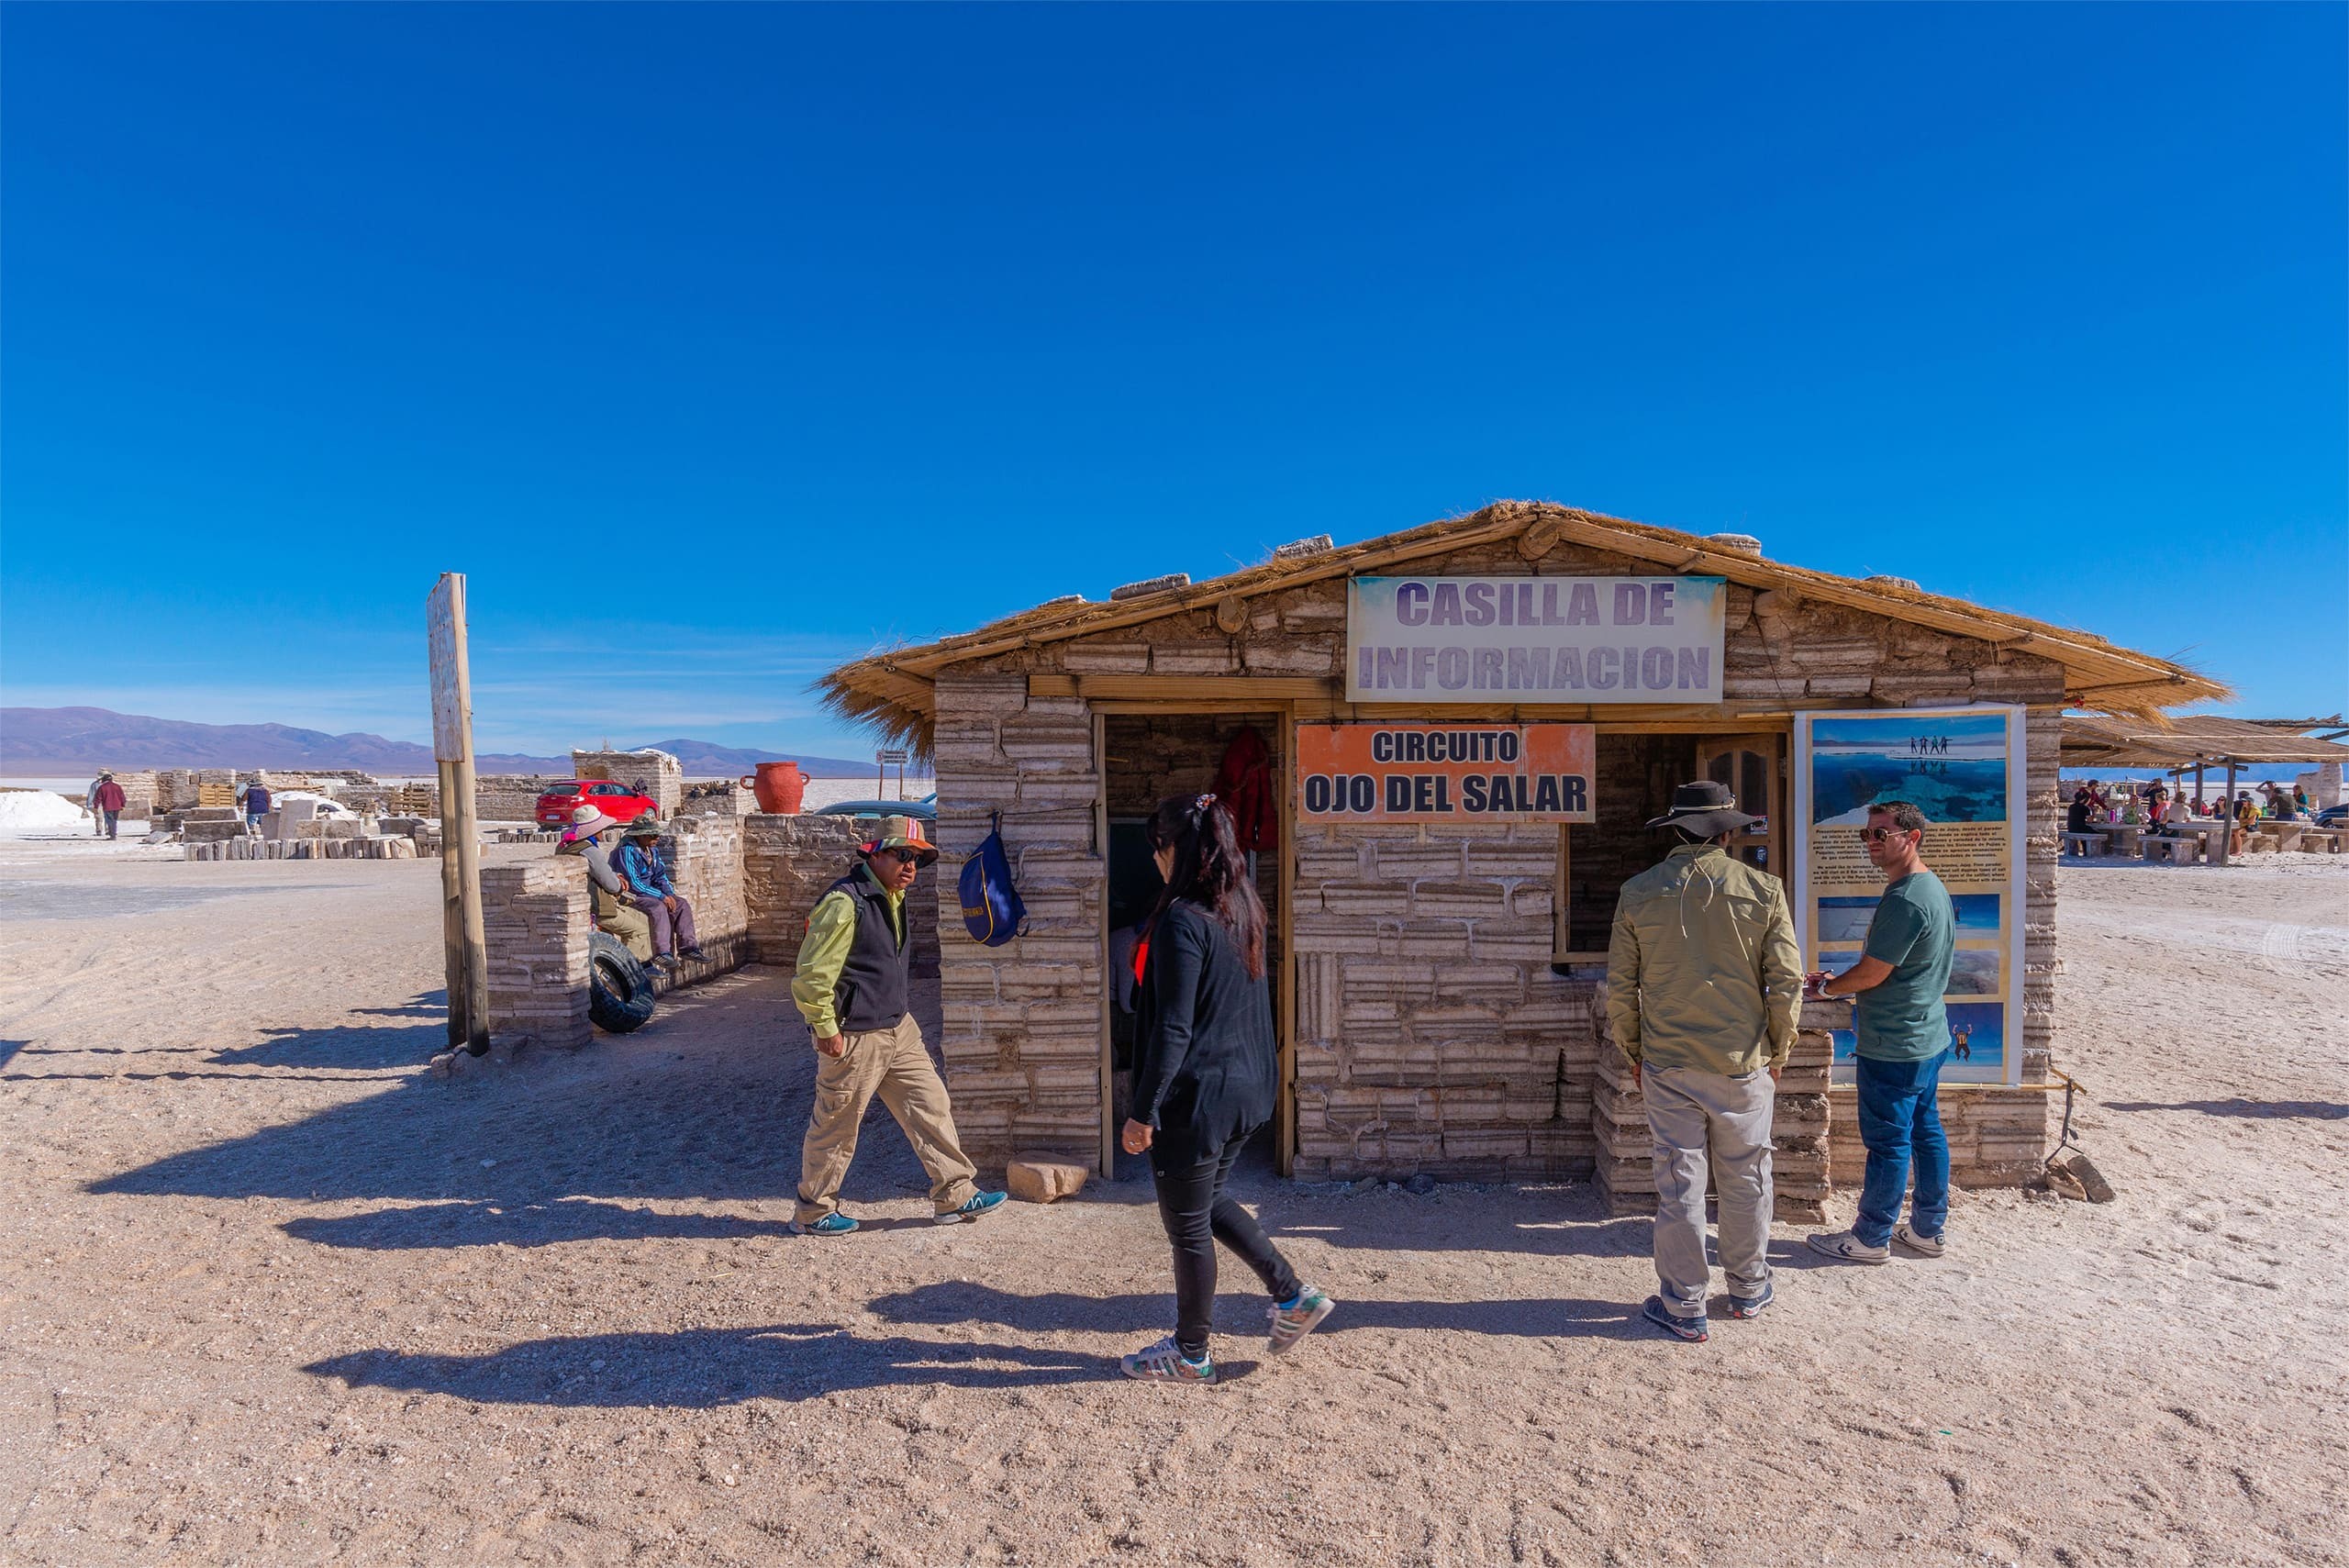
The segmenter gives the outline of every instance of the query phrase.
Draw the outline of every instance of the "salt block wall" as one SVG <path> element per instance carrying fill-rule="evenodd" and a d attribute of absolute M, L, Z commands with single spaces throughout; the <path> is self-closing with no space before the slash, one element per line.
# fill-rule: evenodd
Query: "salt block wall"
<path fill-rule="evenodd" d="M 610 781 L 644 788 L 656 801 L 659 815 L 665 820 L 675 816 L 683 798 L 684 784 L 681 763 L 671 754 L 656 751 L 596 751 L 574 750 L 572 753 L 574 773 L 578 778 Z"/>
<path fill-rule="evenodd" d="M 1543 824 L 1459 828 L 1433 825 L 1319 827 L 1299 831 L 1292 921 L 1297 963 L 1297 1175 L 1309 1179 L 1424 1173 L 1460 1179 L 1551 1176 L 1589 1171 L 1595 1151 L 1589 1106 L 1596 1057 L 1591 984 L 1550 973 L 1556 828 Z"/>
<path fill-rule="evenodd" d="M 488 964 L 487 1019 L 493 1043 L 575 1049 L 588 1043 L 588 945 L 592 929 L 585 864 L 576 856 L 550 855 L 517 863 L 484 867 L 481 873 Z"/>
<path fill-rule="evenodd" d="M 966 1149 L 985 1163 L 1029 1151 L 1063 1154 L 1093 1166 L 1099 1160 L 1103 1093 L 1105 867 L 1095 827 L 1102 780 L 1096 762 L 1091 709 L 1081 698 L 1030 696 L 1025 673 L 947 673 L 939 678 L 935 756 L 941 850 L 937 891 L 944 1020 L 943 1066 Z M 1027 934 L 1002 947 L 989 949 L 970 939 L 961 918 L 956 882 L 962 862 L 982 842 L 996 812 L 1029 919 Z"/>
<path fill-rule="evenodd" d="M 683 984 L 734 971 L 752 960 L 752 943 L 749 928 L 743 829 L 740 818 L 682 817 L 673 820 L 656 845 L 675 885 L 694 908 L 698 942 L 710 958 L 703 964 L 685 962 L 677 977 Z"/>
<path fill-rule="evenodd" d="M 862 830 L 852 818 L 818 815 L 754 814 L 739 818 L 696 817 L 680 820 L 717 824 L 741 836 L 746 928 L 751 962 L 795 965 L 811 909 L 833 883 L 858 865 Z M 939 906 L 927 884 L 948 870 L 944 861 L 922 874 L 907 902 L 911 974 L 919 980 L 939 973 Z"/>

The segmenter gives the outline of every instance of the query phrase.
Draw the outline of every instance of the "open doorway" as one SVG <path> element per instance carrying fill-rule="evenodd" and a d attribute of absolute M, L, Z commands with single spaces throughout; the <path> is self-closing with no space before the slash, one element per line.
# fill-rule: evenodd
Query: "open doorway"
<path fill-rule="evenodd" d="M 1561 828 L 1553 968 L 1604 964 L 1616 906 L 1623 882 L 1661 862 L 1674 840 L 1644 825 L 1668 812 L 1675 786 L 1706 777 L 1728 785 L 1741 809 L 1765 819 L 1731 840 L 1731 854 L 1785 878 L 1784 735 L 1769 732 L 1703 737 L 1688 734 L 1609 733 L 1602 728 L 1596 738 L 1594 801 L 1598 821 Z"/>
<path fill-rule="evenodd" d="M 1262 713 L 1173 714 L 1111 714 L 1102 717 L 1103 785 L 1107 824 L 1110 1092 L 1108 1107 L 1112 1133 L 1131 1110 L 1134 1019 L 1132 960 L 1136 929 L 1152 913 L 1163 886 L 1145 837 L 1144 826 L 1162 798 L 1209 793 L 1229 759 L 1236 765 L 1250 754 L 1262 754 L 1264 787 L 1276 820 L 1286 784 L 1286 724 L 1282 714 Z M 1281 846 L 1275 840 L 1252 857 L 1255 884 L 1267 914 L 1266 957 L 1275 1021 L 1282 1017 L 1278 989 L 1286 937 L 1279 873 Z M 1277 1142 L 1270 1124 L 1250 1144 L 1242 1162 L 1272 1167 Z"/>

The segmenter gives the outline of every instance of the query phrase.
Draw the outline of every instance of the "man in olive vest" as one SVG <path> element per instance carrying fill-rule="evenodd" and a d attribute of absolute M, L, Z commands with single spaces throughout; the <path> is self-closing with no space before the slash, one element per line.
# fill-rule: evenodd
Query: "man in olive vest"
<path fill-rule="evenodd" d="M 877 1093 L 929 1173 L 937 1224 L 978 1218 L 1006 1201 L 1004 1192 L 979 1191 L 954 1128 L 947 1091 L 932 1063 L 910 1006 L 908 975 L 911 951 L 905 897 L 919 869 L 935 862 L 938 853 L 915 818 L 884 817 L 874 840 L 862 846 L 863 862 L 833 884 L 811 911 L 793 984 L 793 997 L 808 1027 L 818 1056 L 816 1092 L 806 1138 L 794 1230 L 803 1234 L 839 1236 L 856 1230 L 858 1221 L 840 1211 L 837 1195 L 854 1155 L 860 1123 Z"/>

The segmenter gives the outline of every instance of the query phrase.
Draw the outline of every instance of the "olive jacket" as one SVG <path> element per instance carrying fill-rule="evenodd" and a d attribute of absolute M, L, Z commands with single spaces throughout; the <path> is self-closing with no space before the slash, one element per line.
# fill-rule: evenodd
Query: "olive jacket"
<path fill-rule="evenodd" d="M 1800 956 L 1783 885 L 1776 877 L 1732 859 L 1718 845 L 1681 845 L 1661 863 L 1626 882 L 1620 893 L 1609 944 L 1608 1016 L 1616 1042 L 1633 1062 L 1741 1076 L 1763 1067 L 1783 1066 L 1793 1044 L 1801 1000 Z"/>

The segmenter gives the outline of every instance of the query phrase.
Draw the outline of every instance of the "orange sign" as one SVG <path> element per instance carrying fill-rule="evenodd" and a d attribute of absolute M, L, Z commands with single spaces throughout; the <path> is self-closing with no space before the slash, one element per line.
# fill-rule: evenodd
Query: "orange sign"
<path fill-rule="evenodd" d="M 1594 727 L 1585 724 L 1353 723 L 1297 726 L 1296 767 L 1299 782 L 1299 821 L 1308 823 L 1363 821 L 1453 823 L 1520 820 L 1593 823 Z"/>

